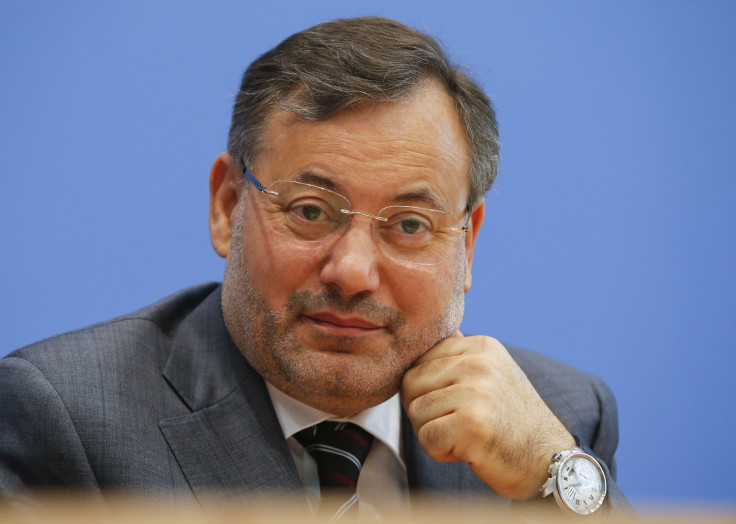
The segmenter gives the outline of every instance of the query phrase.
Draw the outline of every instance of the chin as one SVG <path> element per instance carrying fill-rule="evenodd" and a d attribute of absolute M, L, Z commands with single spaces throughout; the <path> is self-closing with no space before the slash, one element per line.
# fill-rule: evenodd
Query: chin
<path fill-rule="evenodd" d="M 285 382 L 283 390 L 294 397 L 301 399 L 310 399 L 306 403 L 313 405 L 312 399 L 319 399 L 319 404 L 349 405 L 359 407 L 356 411 L 379 404 L 392 396 L 397 392 L 405 370 L 403 366 L 397 366 L 395 360 L 386 355 L 361 355 L 345 352 L 321 351 L 312 353 L 307 357 L 303 353 L 296 358 L 278 359 L 276 363 L 279 370 L 279 379 L 274 384 Z M 331 411 L 319 406 L 314 406 L 327 411 Z"/>

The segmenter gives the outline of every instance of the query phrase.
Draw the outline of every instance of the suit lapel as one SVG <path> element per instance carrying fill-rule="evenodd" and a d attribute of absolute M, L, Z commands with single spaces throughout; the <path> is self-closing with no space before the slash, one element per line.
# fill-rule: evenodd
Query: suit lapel
<path fill-rule="evenodd" d="M 303 493 L 303 488 L 262 378 L 252 369 L 232 341 L 224 325 L 220 303 L 219 287 L 182 321 L 173 334 L 171 354 L 164 370 L 165 378 L 191 410 L 189 414 L 162 420 L 159 425 L 189 484 L 198 499 L 247 494 L 250 501 L 261 499 L 265 502 L 274 495 Z"/>

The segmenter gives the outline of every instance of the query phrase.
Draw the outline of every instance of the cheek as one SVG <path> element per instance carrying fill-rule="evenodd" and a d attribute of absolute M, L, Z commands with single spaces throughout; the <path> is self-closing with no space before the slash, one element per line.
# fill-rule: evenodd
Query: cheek
<path fill-rule="evenodd" d="M 266 238 L 261 235 L 254 235 L 250 238 L 245 238 L 243 244 L 243 256 L 246 262 L 251 287 L 274 309 L 280 308 L 293 292 L 303 287 L 305 281 L 317 271 L 314 261 L 317 257 L 312 256 L 302 247 L 296 246 L 291 243 Z"/>
<path fill-rule="evenodd" d="M 443 313 L 452 299 L 456 287 L 457 273 L 455 269 L 446 268 L 439 270 L 438 266 L 421 266 L 410 270 L 394 271 L 388 278 L 393 297 L 399 308 L 403 313 L 408 324 L 415 329 L 435 319 Z"/>

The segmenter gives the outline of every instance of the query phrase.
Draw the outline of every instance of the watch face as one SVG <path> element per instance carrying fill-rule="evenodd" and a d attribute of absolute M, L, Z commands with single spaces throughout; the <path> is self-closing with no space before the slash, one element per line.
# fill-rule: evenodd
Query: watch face
<path fill-rule="evenodd" d="M 571 509 L 578 514 L 588 514 L 597 510 L 603 502 L 606 492 L 606 483 L 604 473 L 596 462 L 590 460 L 586 455 L 574 454 L 562 464 L 557 477 L 559 497 Z"/>

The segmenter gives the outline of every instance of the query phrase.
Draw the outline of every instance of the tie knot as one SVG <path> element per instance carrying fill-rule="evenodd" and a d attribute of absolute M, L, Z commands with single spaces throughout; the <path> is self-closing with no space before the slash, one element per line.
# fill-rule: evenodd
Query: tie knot
<path fill-rule="evenodd" d="M 347 489 L 354 492 L 356 488 L 358 476 L 373 442 L 373 436 L 355 424 L 342 422 L 326 421 L 303 430 L 294 435 L 297 440 L 309 453 L 316 462 L 321 487 L 331 489 Z"/>

